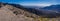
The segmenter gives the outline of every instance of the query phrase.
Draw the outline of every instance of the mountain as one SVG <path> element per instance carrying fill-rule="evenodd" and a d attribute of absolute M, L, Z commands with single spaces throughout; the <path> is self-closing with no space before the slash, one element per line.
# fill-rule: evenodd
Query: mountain
<path fill-rule="evenodd" d="M 35 13 L 31 13 L 27 11 L 26 11 L 24 7 L 18 4 L 14 4 L 6 3 L 0 3 L 0 21 L 37 21 L 39 20 L 34 20 L 35 17 L 35 19 L 39 17 L 40 16 L 33 14 Z"/>
<path fill-rule="evenodd" d="M 26 8 L 39 8 L 43 6 L 41 6 L 23 6 Z"/>
<path fill-rule="evenodd" d="M 42 11 L 43 14 L 48 14 L 52 16 L 59 16 L 60 14 L 60 4 L 55 5 L 47 6 L 43 8 L 40 8 L 37 10 Z"/>
<path fill-rule="evenodd" d="M 41 9 L 40 9 L 28 8 L 27 11 L 28 11 L 40 16 L 50 18 L 55 18 L 56 16 L 59 17 L 60 15 L 60 13 L 56 13 L 56 11 L 45 10 Z"/>
<path fill-rule="evenodd" d="M 47 6 L 43 8 L 25 8 L 26 10 L 37 15 L 44 17 L 51 17 L 49 18 L 55 17 L 59 17 L 60 15 L 60 11 L 59 13 L 60 9 L 59 11 L 60 7 L 59 9 L 60 5 L 50 5 L 52 6 Z"/>
<path fill-rule="evenodd" d="M 58 15 L 58 17 L 60 16 L 60 14 L 58 13 L 56 14 L 55 12 L 46 10 L 34 8 L 23 8 L 25 7 L 19 4 L 15 4 L 5 3 L 0 3 L 0 21 L 60 21 L 59 19 L 60 19 L 60 18 L 53 18 L 49 18 L 51 17 L 57 17 L 54 15 Z M 42 17 L 46 17 L 47 18 L 44 18 Z M 47 16 L 48 17 L 49 17 L 48 19 Z"/>
<path fill-rule="evenodd" d="M 60 12 L 60 4 L 56 4 L 58 5 L 53 5 L 42 8 L 43 9 L 48 10 L 52 10 Z"/>

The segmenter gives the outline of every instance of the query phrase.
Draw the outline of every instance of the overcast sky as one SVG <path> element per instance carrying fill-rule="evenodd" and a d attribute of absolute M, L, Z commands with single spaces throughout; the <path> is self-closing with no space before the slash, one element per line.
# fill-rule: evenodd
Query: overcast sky
<path fill-rule="evenodd" d="M 39 6 L 48 6 L 54 4 L 60 4 L 60 0 L 0 0 L 0 2 L 6 2 L 11 3 L 15 3 L 27 6 L 29 5 L 34 6 L 32 5 Z"/>

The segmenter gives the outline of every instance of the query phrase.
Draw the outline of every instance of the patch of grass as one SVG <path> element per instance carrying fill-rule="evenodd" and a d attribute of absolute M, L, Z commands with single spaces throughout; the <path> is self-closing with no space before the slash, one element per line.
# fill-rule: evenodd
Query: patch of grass
<path fill-rule="evenodd" d="M 34 18 L 34 20 L 39 21 L 56 21 L 56 19 L 52 18 Z"/>
<path fill-rule="evenodd" d="M 38 18 L 38 20 L 43 21 L 49 21 L 49 18 Z"/>

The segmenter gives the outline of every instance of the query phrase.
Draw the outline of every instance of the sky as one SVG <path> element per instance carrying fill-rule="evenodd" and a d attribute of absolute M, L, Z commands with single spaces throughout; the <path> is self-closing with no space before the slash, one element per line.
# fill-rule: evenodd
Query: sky
<path fill-rule="evenodd" d="M 26 6 L 47 6 L 56 4 L 60 4 L 60 0 L 0 0 L 0 2 L 12 3 L 20 4 Z"/>

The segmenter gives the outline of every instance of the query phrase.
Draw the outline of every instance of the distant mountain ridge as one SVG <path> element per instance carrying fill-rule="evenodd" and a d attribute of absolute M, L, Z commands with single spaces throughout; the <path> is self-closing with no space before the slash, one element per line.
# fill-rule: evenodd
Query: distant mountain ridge
<path fill-rule="evenodd" d="M 43 9 L 48 10 L 52 10 L 59 11 L 60 13 L 60 4 L 58 5 L 53 5 L 42 8 Z"/>
<path fill-rule="evenodd" d="M 31 12 L 36 14 L 37 15 L 43 16 L 52 17 L 60 16 L 60 11 L 59 13 L 60 9 L 60 5 L 50 5 L 52 6 L 47 6 L 43 8 L 26 8 L 27 10 Z"/>

